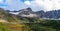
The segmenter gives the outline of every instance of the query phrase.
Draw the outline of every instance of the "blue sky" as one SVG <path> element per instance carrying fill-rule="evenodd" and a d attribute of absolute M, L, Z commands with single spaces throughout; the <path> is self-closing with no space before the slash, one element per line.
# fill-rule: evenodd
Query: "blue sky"
<path fill-rule="evenodd" d="M 32 0 L 21 0 L 22 2 L 29 1 L 34 1 Z"/>
<path fill-rule="evenodd" d="M 42 10 L 47 11 L 56 10 L 60 9 L 60 0 L 0 0 L 0 8 L 2 8 L 12 10 L 18 10 L 29 7 L 32 8 L 33 11 L 37 11 Z"/>

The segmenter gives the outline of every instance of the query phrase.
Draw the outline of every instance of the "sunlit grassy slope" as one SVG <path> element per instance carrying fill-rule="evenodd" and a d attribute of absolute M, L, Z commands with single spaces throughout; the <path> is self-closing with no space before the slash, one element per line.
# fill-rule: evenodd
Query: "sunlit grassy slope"
<path fill-rule="evenodd" d="M 6 24 L 0 23 L 0 31 L 9 31 L 8 26 Z"/>
<path fill-rule="evenodd" d="M 41 20 L 40 23 L 20 23 L 16 24 L 8 23 L 4 23 L 0 22 L 0 30 L 3 31 L 60 31 L 60 20 Z"/>
<path fill-rule="evenodd" d="M 27 31 L 28 30 L 27 27 L 23 24 L 10 24 L 4 23 L 0 23 L 0 31 Z"/>

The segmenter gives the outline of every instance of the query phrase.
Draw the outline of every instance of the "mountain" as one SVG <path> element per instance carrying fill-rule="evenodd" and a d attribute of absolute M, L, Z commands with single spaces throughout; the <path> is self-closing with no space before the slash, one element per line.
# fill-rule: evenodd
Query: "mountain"
<path fill-rule="evenodd" d="M 49 11 L 45 13 L 45 17 L 48 18 L 53 18 L 57 19 L 60 18 L 60 10 L 55 10 L 53 11 Z"/>
<path fill-rule="evenodd" d="M 60 10 L 53 10 L 45 12 L 42 10 L 36 12 L 32 11 L 32 10 L 29 6 L 28 8 L 19 10 L 20 11 L 10 11 L 10 14 L 13 14 L 24 17 L 32 17 L 43 18 L 55 19 L 56 19 L 60 18 Z M 8 10 L 7 9 L 7 11 L 8 11 Z"/>
<path fill-rule="evenodd" d="M 12 14 L 1 8 L 0 8 L 0 31 L 60 31 L 60 20 L 46 20 L 46 19 L 40 19 L 40 18 L 43 18 L 46 17 L 46 18 L 50 18 L 50 16 L 51 16 L 51 18 L 55 18 L 55 15 L 58 19 L 60 16 L 59 16 L 60 15 L 60 10 L 56 10 L 56 11 L 47 11 L 47 12 L 45 12 L 42 10 L 37 12 L 30 11 L 29 9 L 26 9 L 27 10 L 27 12 L 25 11 L 25 9 L 17 12 L 19 12 L 16 16 L 15 14 Z M 23 14 L 25 15 L 28 16 L 29 14 L 33 14 L 35 16 L 34 14 L 36 14 L 39 18 L 35 18 L 35 17 L 24 17 L 24 16 L 20 16 L 20 14 L 19 13 L 23 13 L 21 15 Z M 24 12 L 28 13 L 28 14 L 26 14 Z M 48 15 L 51 15 L 48 17 Z M 16 11 L 14 13 L 15 13 Z M 22 12 L 21 12 L 22 11 Z M 28 12 L 29 11 L 29 12 Z M 39 16 L 38 16 L 39 15 Z M 42 17 L 41 17 L 42 16 Z"/>
<path fill-rule="evenodd" d="M 40 18 L 44 18 L 44 16 L 45 12 L 42 10 L 35 12 L 38 16 Z"/>
<path fill-rule="evenodd" d="M 3 23 L 4 21 L 11 22 L 17 22 L 19 20 L 18 16 L 17 16 L 13 14 L 11 14 L 2 8 L 0 8 L 0 22 L 2 20 Z"/>
<path fill-rule="evenodd" d="M 46 18 L 55 19 L 59 19 L 60 17 L 60 10 L 54 10 L 45 12 L 42 10 L 35 13 L 38 14 L 40 18 Z"/>
<path fill-rule="evenodd" d="M 43 18 L 50 18 L 50 19 L 54 18 L 55 19 L 60 18 L 60 10 L 54 10 L 45 12 L 42 10 L 35 12 L 31 10 L 33 9 L 29 8 L 24 9 L 20 10 L 19 11 L 18 15 L 24 17 L 32 17 Z"/>
<path fill-rule="evenodd" d="M 37 14 L 34 13 L 31 8 L 27 8 L 25 9 L 19 10 L 19 14 L 17 14 L 23 17 L 37 17 Z"/>
<path fill-rule="evenodd" d="M 32 17 L 30 18 L 30 17 L 24 17 L 24 16 L 20 16 L 20 14 L 16 15 L 15 14 L 11 14 L 11 13 L 1 8 L 0 8 L 0 22 L 4 22 L 5 21 L 6 23 L 9 23 L 12 22 L 12 23 L 28 23 L 28 22 L 31 22 L 38 18 L 33 18 Z M 30 13 L 33 14 L 32 11 L 29 11 L 31 9 L 27 8 L 26 10 L 27 10 L 27 13 L 31 14 Z M 23 13 L 24 15 L 26 15 L 25 13 L 22 12 L 25 12 L 25 11 L 22 11 L 21 13 Z M 29 11 L 29 12 L 28 11 Z M 20 13 L 20 12 L 19 13 Z M 22 15 L 22 14 L 21 14 Z M 28 15 L 27 15 L 28 16 Z M 30 15 L 29 15 L 30 16 Z M 35 16 L 35 15 L 34 15 Z M 33 20 L 34 19 L 34 20 Z"/>

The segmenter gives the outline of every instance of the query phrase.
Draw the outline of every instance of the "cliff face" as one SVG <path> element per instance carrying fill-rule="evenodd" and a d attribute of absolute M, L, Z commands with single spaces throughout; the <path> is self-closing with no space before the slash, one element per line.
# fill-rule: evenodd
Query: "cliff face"
<path fill-rule="evenodd" d="M 29 8 L 25 8 L 27 9 L 20 9 L 22 10 L 12 12 L 11 14 L 13 14 L 24 17 L 32 17 L 43 18 L 52 18 L 56 19 L 60 18 L 60 10 L 54 10 L 45 12 L 42 10 L 35 12 L 31 10 L 33 9 Z"/>
<path fill-rule="evenodd" d="M 56 19 L 60 18 L 60 10 L 54 10 L 45 12 L 42 10 L 35 12 L 31 10 L 33 9 L 29 8 L 24 9 L 20 10 L 18 15 L 19 15 L 23 17 L 32 17 L 43 18 L 51 18 L 49 19 L 53 18 Z"/>
<path fill-rule="evenodd" d="M 37 17 L 37 14 L 34 13 L 31 8 L 28 8 L 20 10 L 18 15 L 22 16 L 23 17 Z"/>

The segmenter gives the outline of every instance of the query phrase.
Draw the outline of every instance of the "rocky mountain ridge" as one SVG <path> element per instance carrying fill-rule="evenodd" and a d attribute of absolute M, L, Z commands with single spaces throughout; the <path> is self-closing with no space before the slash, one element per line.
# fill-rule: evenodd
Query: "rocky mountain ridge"
<path fill-rule="evenodd" d="M 18 13 L 16 10 L 15 13 L 17 12 L 17 16 L 18 15 L 24 17 L 32 17 L 43 18 L 52 18 L 56 19 L 60 18 L 60 10 L 54 10 L 45 12 L 42 10 L 35 12 L 31 10 L 33 9 L 29 8 L 25 8 L 27 9 L 22 9 L 18 11 Z"/>

